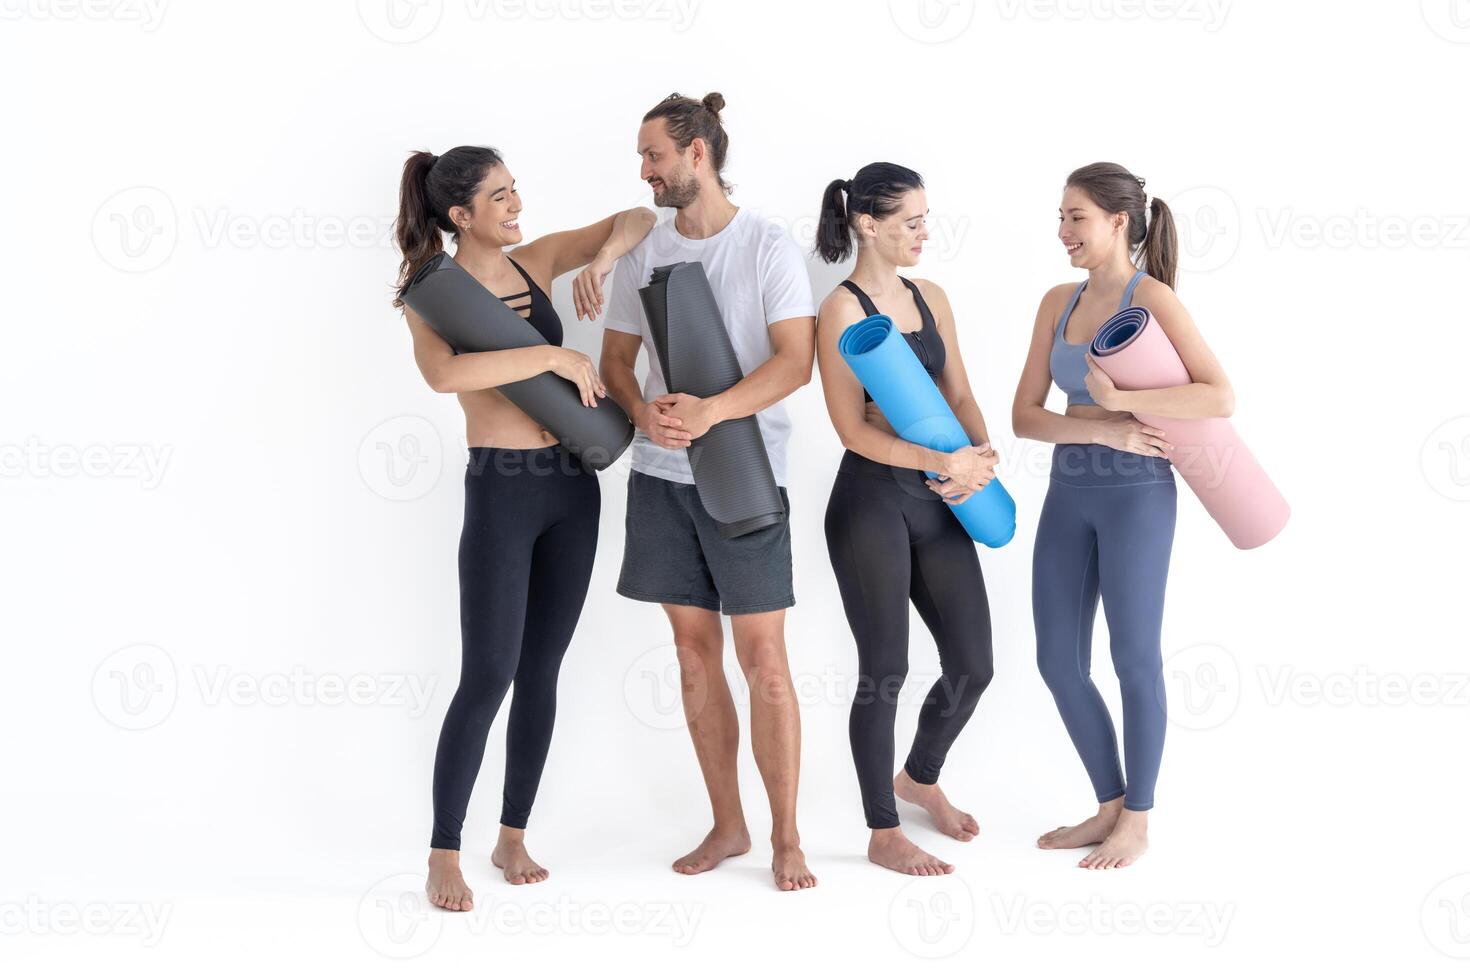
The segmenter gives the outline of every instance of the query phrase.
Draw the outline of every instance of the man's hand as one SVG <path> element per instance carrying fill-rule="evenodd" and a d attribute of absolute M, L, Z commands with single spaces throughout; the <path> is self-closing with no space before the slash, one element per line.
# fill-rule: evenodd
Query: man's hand
<path fill-rule="evenodd" d="M 665 413 L 656 401 L 643 403 L 637 411 L 637 417 L 633 420 L 637 428 L 641 430 L 657 445 L 667 449 L 677 449 L 688 448 L 691 442 L 690 438 L 680 427 L 680 420 Z"/>
<path fill-rule="evenodd" d="M 673 419 L 678 429 L 691 440 L 707 433 L 711 427 L 721 421 L 713 401 L 684 393 L 674 393 L 659 396 L 654 403 L 663 414 Z"/>

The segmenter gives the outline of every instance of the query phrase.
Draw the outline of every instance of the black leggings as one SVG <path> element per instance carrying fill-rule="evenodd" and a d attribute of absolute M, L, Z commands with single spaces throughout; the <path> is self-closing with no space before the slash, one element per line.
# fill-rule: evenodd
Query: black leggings
<path fill-rule="evenodd" d="M 441 728 L 433 777 L 434 820 L 431 847 L 459 850 L 461 829 L 493 719 L 512 681 L 515 688 L 508 721 L 502 824 L 523 829 L 529 817 L 552 736 L 559 666 L 577 623 L 587 591 L 597 543 L 600 509 L 599 479 L 560 445 L 531 450 L 472 447 L 465 477 L 465 511 L 459 553 L 462 659 L 459 683 Z"/>
<path fill-rule="evenodd" d="M 948 750 L 965 725 L 993 675 L 990 614 L 975 545 L 943 500 L 925 485 L 922 471 L 889 467 L 848 451 L 842 459 L 826 511 L 825 526 L 829 554 L 858 653 L 859 679 L 848 725 L 867 824 L 871 829 L 899 826 L 892 788 L 894 768 L 894 727 L 898 694 L 908 670 L 909 600 L 914 604 L 936 641 L 942 672 L 920 709 L 916 736 L 903 768 L 917 783 L 936 783 Z"/>

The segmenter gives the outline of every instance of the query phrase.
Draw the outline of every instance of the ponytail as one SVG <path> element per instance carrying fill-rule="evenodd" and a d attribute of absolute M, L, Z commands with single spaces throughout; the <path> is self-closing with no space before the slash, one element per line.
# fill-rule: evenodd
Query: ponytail
<path fill-rule="evenodd" d="M 823 194 L 815 241 L 815 252 L 827 263 L 832 264 L 846 260 L 852 253 L 852 238 L 844 197 L 847 180 L 837 179 L 830 182 Z"/>
<path fill-rule="evenodd" d="M 1175 289 L 1178 261 L 1178 240 L 1176 227 L 1170 209 L 1161 199 L 1154 197 L 1150 205 L 1150 215 L 1142 248 L 1142 253 L 1148 274 L 1171 289 Z"/>
<path fill-rule="evenodd" d="M 405 162 L 400 183 L 400 206 L 394 229 L 396 243 L 402 255 L 393 306 L 399 309 L 403 307 L 402 295 L 415 274 L 425 263 L 444 250 L 443 233 L 449 233 L 457 243 L 459 231 L 449 216 L 449 210 L 456 206 L 471 208 L 474 196 L 489 170 L 503 161 L 497 150 L 481 146 L 460 146 L 450 150 L 441 157 L 426 151 L 416 151 Z"/>
<path fill-rule="evenodd" d="M 893 163 L 875 162 L 862 167 L 851 180 L 836 179 L 829 183 L 823 195 L 814 250 L 827 264 L 841 262 L 851 256 L 854 248 L 852 222 L 859 214 L 868 214 L 880 220 L 894 214 L 899 208 L 903 194 L 923 187 L 922 177 L 913 170 Z"/>

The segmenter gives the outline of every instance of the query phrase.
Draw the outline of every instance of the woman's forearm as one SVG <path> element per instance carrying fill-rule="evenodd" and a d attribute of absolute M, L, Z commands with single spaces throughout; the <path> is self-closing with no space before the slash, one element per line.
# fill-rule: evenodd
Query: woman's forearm
<path fill-rule="evenodd" d="M 1126 391 L 1119 390 L 1113 400 L 1112 410 L 1182 419 L 1223 418 L 1233 414 L 1234 402 L 1233 393 L 1226 387 L 1196 382 L 1167 388 Z"/>
<path fill-rule="evenodd" d="M 1027 406 L 1013 410 L 1013 429 L 1017 437 L 1055 444 L 1090 444 L 1097 441 L 1101 424 L 1099 420 L 1073 417 L 1050 411 L 1041 406 Z"/>
<path fill-rule="evenodd" d="M 613 225 L 608 237 L 599 250 L 600 255 L 609 261 L 614 261 L 621 257 L 642 241 L 657 222 L 657 214 L 651 210 L 643 207 L 637 207 L 617 213 L 614 217 Z"/>
<path fill-rule="evenodd" d="M 491 388 L 533 377 L 550 369 L 555 348 L 551 345 L 535 345 L 501 351 L 466 353 L 450 356 L 439 365 L 429 380 L 434 392 L 453 393 Z"/>

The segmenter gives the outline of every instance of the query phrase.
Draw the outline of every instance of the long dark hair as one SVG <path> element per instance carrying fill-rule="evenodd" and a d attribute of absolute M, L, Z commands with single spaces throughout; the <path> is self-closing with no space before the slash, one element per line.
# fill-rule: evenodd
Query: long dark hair
<path fill-rule="evenodd" d="M 723 176 L 729 141 L 719 115 L 726 103 L 720 92 L 707 93 L 700 101 L 674 91 L 645 114 L 642 121 L 647 122 L 663 117 L 668 134 L 682 152 L 697 138 L 703 139 L 709 149 L 712 167 L 723 191 L 727 194 L 733 189 Z"/>
<path fill-rule="evenodd" d="M 1110 214 L 1127 213 L 1130 256 L 1135 262 L 1141 256 L 1148 274 L 1173 289 L 1176 281 L 1178 261 L 1178 238 L 1171 211 L 1164 202 L 1155 196 L 1148 206 L 1149 219 L 1145 218 L 1145 181 L 1116 163 L 1098 162 L 1074 170 L 1067 178 L 1066 186 L 1080 188 L 1103 210 Z"/>
<path fill-rule="evenodd" d="M 875 162 L 862 167 L 851 180 L 838 179 L 830 182 L 823 194 L 814 250 L 827 264 L 846 260 L 854 251 L 852 221 L 858 214 L 868 214 L 879 220 L 896 212 L 905 193 L 923 187 L 922 176 L 910 169 L 893 163 Z"/>
<path fill-rule="evenodd" d="M 504 161 L 496 149 L 484 146 L 458 146 L 440 156 L 424 151 L 413 152 L 404 165 L 400 187 L 400 208 L 395 224 L 395 238 L 402 255 L 393 307 L 401 309 L 403 292 L 416 271 L 426 262 L 444 250 L 442 233 L 447 232 L 458 242 L 459 230 L 448 215 L 450 207 L 470 207 L 475 193 L 489 170 Z"/>

